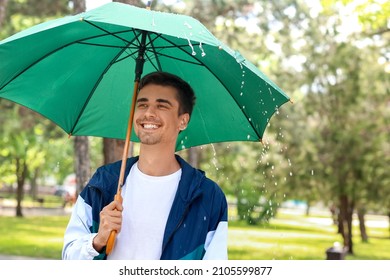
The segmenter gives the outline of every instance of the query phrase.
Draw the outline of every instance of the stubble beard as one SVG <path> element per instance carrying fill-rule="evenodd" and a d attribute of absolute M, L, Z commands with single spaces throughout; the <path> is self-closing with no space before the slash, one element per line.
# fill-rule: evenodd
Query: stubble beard
<path fill-rule="evenodd" d="M 148 133 L 141 133 L 141 135 L 139 137 L 141 143 L 147 145 L 152 145 L 159 144 L 161 141 L 161 137 L 153 135 L 151 135 Z"/>

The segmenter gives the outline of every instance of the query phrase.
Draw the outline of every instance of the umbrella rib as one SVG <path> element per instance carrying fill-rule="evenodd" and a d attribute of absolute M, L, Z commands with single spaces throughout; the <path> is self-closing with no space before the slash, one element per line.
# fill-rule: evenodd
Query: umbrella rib
<path fill-rule="evenodd" d="M 95 83 L 95 84 L 91 91 L 79 114 L 77 117 L 76 121 L 75 121 L 73 126 L 69 133 L 71 135 L 73 132 L 87 105 L 88 105 L 89 101 L 92 97 L 99 83 L 102 79 L 104 75 L 112 65 L 116 62 L 117 58 L 121 56 L 121 54 L 127 49 L 127 45 L 126 47 L 122 48 L 117 54 L 111 61 L 111 62 L 107 64 L 106 68 L 104 69 Z M 132 43 L 133 42 L 128 42 L 128 45 Z M 139 33 L 138 36 L 140 35 Z"/>
<path fill-rule="evenodd" d="M 152 40 L 152 39 L 149 32 L 147 35 L 149 39 L 149 43 L 151 46 L 152 52 L 154 53 L 156 61 L 157 61 L 157 68 L 154 64 L 150 58 L 149 60 L 156 70 L 162 71 L 162 68 L 159 57 L 157 55 L 156 49 L 153 43 L 158 37 L 160 37 L 161 36 L 156 36 L 156 38 Z M 149 59 L 149 56 L 146 52 L 146 55 Z"/>
<path fill-rule="evenodd" d="M 134 33 L 134 30 L 126 30 L 115 32 L 110 32 L 99 26 L 89 21 L 84 19 L 83 21 L 100 30 L 106 33 L 107 34 L 103 36 L 110 35 L 111 35 L 127 43 L 130 43 L 127 40 L 121 37 L 116 35 L 116 34 L 125 33 L 133 31 Z M 101 36 L 97 36 L 95 37 L 100 37 L 104 35 L 99 35 Z"/>

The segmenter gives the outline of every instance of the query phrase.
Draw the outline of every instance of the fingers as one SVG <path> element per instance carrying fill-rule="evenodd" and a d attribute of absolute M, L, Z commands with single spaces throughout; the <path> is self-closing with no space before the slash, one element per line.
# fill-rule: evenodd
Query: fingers
<path fill-rule="evenodd" d="M 121 212 L 123 211 L 123 207 L 122 203 L 116 200 L 112 201 L 111 203 L 104 207 L 102 211 L 107 210 L 117 210 Z"/>
<path fill-rule="evenodd" d="M 95 249 L 98 251 L 106 245 L 111 232 L 113 231 L 120 232 L 122 223 L 122 214 L 123 208 L 122 204 L 118 201 L 114 200 L 111 203 L 104 207 L 100 213 L 100 220 L 98 233 L 94 239 L 93 244 Z"/>
<path fill-rule="evenodd" d="M 121 203 L 115 200 L 111 202 L 111 203 L 104 207 L 100 213 L 100 219 L 99 232 L 101 227 L 103 231 L 110 232 L 113 230 L 117 230 L 115 231 L 119 232 L 121 227 L 122 221 L 122 215 L 123 207 Z"/>

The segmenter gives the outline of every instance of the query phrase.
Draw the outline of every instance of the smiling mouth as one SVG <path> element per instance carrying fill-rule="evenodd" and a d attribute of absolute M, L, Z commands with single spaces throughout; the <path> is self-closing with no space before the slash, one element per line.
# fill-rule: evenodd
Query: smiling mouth
<path fill-rule="evenodd" d="M 147 123 L 149 124 L 141 124 L 141 126 L 145 129 L 155 129 L 159 128 L 159 126 L 155 124 L 151 124 Z"/>

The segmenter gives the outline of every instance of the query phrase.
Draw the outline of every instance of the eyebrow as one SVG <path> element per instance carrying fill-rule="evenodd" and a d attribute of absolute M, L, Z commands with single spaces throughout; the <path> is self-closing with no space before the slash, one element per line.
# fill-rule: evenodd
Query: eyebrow
<path fill-rule="evenodd" d="M 156 102 L 161 103 L 165 103 L 171 106 L 172 108 L 173 106 L 173 105 L 169 100 L 165 99 L 156 99 Z M 141 98 L 137 99 L 137 103 L 146 102 L 150 101 L 148 100 L 150 99 L 143 97 L 145 98 Z"/>

